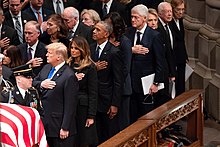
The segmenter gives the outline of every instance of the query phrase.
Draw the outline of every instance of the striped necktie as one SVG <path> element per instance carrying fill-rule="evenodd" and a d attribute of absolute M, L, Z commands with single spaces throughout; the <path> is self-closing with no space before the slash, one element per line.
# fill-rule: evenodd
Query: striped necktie
<path fill-rule="evenodd" d="M 18 16 L 14 16 L 15 20 L 15 28 L 17 32 L 19 39 L 20 43 L 23 43 L 23 34 L 21 28 L 21 23 L 20 23 L 18 18 L 20 17 Z"/>
<path fill-rule="evenodd" d="M 56 8 L 56 12 L 57 14 L 61 14 L 60 2 L 61 4 L 60 0 L 57 0 L 56 4 L 57 4 Z"/>

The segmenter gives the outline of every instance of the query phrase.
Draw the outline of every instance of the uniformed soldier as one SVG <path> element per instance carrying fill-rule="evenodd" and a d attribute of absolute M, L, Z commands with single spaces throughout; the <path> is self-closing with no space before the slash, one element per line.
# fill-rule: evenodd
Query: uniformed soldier
<path fill-rule="evenodd" d="M 32 88 L 32 84 L 33 78 L 32 80 L 33 73 L 32 68 L 27 64 L 13 68 L 12 70 L 16 80 L 16 85 L 13 87 L 10 86 L 10 88 L 6 86 L 7 87 L 4 87 L 1 93 L 1 94 L 3 98 L 2 102 L 9 103 L 17 104 L 25 106 L 29 106 L 37 109 L 42 116 L 43 112 L 43 111 L 41 103 L 39 97 L 38 92 L 33 86 Z"/>

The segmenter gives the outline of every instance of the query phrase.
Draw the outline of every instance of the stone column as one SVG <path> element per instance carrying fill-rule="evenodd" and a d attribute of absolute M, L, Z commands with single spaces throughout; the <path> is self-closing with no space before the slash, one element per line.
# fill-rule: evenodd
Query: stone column
<path fill-rule="evenodd" d="M 208 91 L 206 91 L 205 98 L 205 105 L 209 113 L 215 118 L 219 121 L 220 121 L 220 65 L 219 67 L 220 61 L 220 37 L 218 40 L 217 38 L 215 51 L 216 52 L 212 53 L 216 55 L 213 55 L 213 59 L 215 64 L 216 69 L 213 73 L 212 79 L 210 80 L 208 88 Z"/>

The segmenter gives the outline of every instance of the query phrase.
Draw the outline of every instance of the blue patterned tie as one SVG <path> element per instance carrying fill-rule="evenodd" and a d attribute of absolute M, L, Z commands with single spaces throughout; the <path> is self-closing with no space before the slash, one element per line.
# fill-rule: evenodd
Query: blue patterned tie
<path fill-rule="evenodd" d="M 51 79 L 55 71 L 55 67 L 52 67 L 49 73 L 47 78 L 50 79 Z"/>

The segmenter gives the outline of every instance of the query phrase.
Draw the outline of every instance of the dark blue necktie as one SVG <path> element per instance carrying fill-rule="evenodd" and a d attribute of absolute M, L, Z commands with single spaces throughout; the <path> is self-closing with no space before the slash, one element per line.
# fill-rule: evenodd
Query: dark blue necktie
<path fill-rule="evenodd" d="M 95 53 L 95 62 L 97 62 L 99 58 L 99 53 L 101 48 L 98 46 L 97 47 Z"/>
<path fill-rule="evenodd" d="M 107 15 L 107 4 L 104 4 L 104 6 L 102 10 L 103 16 L 103 17 Z"/>
<path fill-rule="evenodd" d="M 52 78 L 53 75 L 55 71 L 55 67 L 52 67 L 49 73 L 47 78 L 49 79 Z"/>

